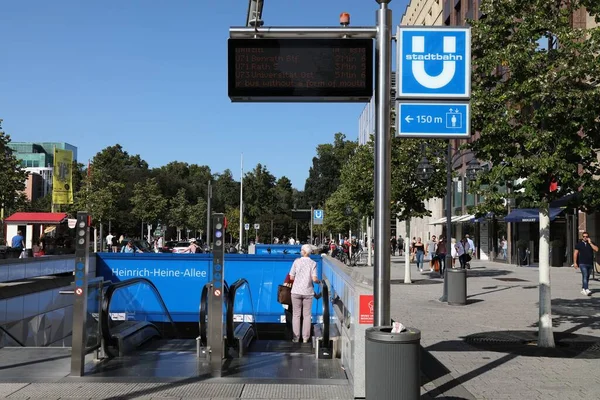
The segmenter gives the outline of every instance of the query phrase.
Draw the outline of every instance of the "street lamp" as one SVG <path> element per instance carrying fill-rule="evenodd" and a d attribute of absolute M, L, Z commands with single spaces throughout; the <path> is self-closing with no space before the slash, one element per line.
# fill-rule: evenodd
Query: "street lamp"
<path fill-rule="evenodd" d="M 426 157 L 423 157 L 423 158 L 420 162 L 417 167 L 417 177 L 420 181 L 425 182 L 429 181 L 429 180 L 433 174 L 434 169 Z"/>
<path fill-rule="evenodd" d="M 452 265 L 452 256 L 450 247 L 451 239 L 450 241 L 452 229 L 451 222 L 452 212 L 451 208 L 452 188 L 452 165 L 455 160 L 451 153 L 453 149 L 450 141 L 448 141 L 447 150 L 447 177 L 446 200 L 446 233 L 445 237 L 446 247 L 446 255 L 444 265 L 444 277 L 443 294 L 439 301 L 446 302 L 448 297 L 447 275 L 446 271 L 448 267 Z M 427 181 L 431 178 L 434 169 L 425 157 L 424 157 L 417 166 L 417 178 L 423 182 Z M 474 158 L 467 164 L 467 178 L 473 181 L 481 168 L 477 160 Z M 455 156 L 463 156 L 463 153 L 456 153 Z"/>
<path fill-rule="evenodd" d="M 472 158 L 467 165 L 466 172 L 467 179 L 472 182 L 473 181 L 475 181 L 480 170 L 482 169 L 478 161 L 474 158 Z"/>

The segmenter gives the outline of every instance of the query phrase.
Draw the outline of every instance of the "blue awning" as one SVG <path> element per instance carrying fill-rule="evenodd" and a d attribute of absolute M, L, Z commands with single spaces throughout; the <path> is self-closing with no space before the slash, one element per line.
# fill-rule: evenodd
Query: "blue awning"
<path fill-rule="evenodd" d="M 503 218 L 505 222 L 539 222 L 539 209 L 513 209 L 508 215 Z M 549 216 L 551 221 L 555 219 L 563 210 L 562 208 L 549 208 Z"/>

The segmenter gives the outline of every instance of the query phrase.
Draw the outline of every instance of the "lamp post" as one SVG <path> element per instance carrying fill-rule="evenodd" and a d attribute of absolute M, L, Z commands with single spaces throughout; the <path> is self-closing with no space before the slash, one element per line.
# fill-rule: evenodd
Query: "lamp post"
<path fill-rule="evenodd" d="M 448 140 L 447 148 L 446 195 L 446 233 L 445 237 L 446 247 L 446 255 L 445 260 L 443 294 L 439 301 L 446 303 L 448 291 L 446 270 L 452 263 L 452 256 L 450 247 L 451 241 L 451 222 L 452 212 L 451 208 L 452 200 L 452 167 L 453 163 L 452 148 L 450 140 Z M 417 170 L 417 178 L 423 182 L 428 181 L 432 176 L 434 169 L 425 156 L 418 165 Z M 479 163 L 473 158 L 467 165 L 466 175 L 469 180 L 475 180 L 477 174 L 480 169 Z M 465 155 L 461 153 L 455 154 L 459 156 Z"/>

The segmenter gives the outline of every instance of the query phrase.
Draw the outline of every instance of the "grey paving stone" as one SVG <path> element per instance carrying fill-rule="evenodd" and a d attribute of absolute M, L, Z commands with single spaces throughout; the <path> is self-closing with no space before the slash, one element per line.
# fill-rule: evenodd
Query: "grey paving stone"
<path fill-rule="evenodd" d="M 245 385 L 238 384 L 197 383 L 179 384 L 159 383 L 155 384 L 142 383 L 137 385 L 129 395 L 151 398 L 199 398 L 239 398 Z"/>
<path fill-rule="evenodd" d="M 276 385 L 254 384 L 246 384 L 241 396 L 242 399 L 259 399 L 263 398 L 272 399 L 353 399 L 353 394 L 350 385 L 296 385 L 286 384 Z"/>
<path fill-rule="evenodd" d="M 32 383 L 12 395 L 8 398 L 20 397 L 39 398 L 45 399 L 52 398 L 75 398 L 79 397 L 90 398 L 108 398 L 123 397 L 130 393 L 137 384 L 129 383 L 37 383 Z"/>
<path fill-rule="evenodd" d="M 0 383 L 0 395 L 1 397 L 5 397 L 10 395 L 18 391 L 28 385 L 27 383 Z"/>

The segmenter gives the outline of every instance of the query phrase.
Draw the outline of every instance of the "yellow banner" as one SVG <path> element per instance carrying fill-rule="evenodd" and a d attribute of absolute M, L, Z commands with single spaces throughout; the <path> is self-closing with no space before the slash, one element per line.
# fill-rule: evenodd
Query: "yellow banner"
<path fill-rule="evenodd" d="M 72 151 L 68 150 L 56 149 L 55 147 L 54 154 L 53 186 L 52 199 L 52 204 L 73 204 L 72 174 L 72 163 L 73 155 Z"/>

